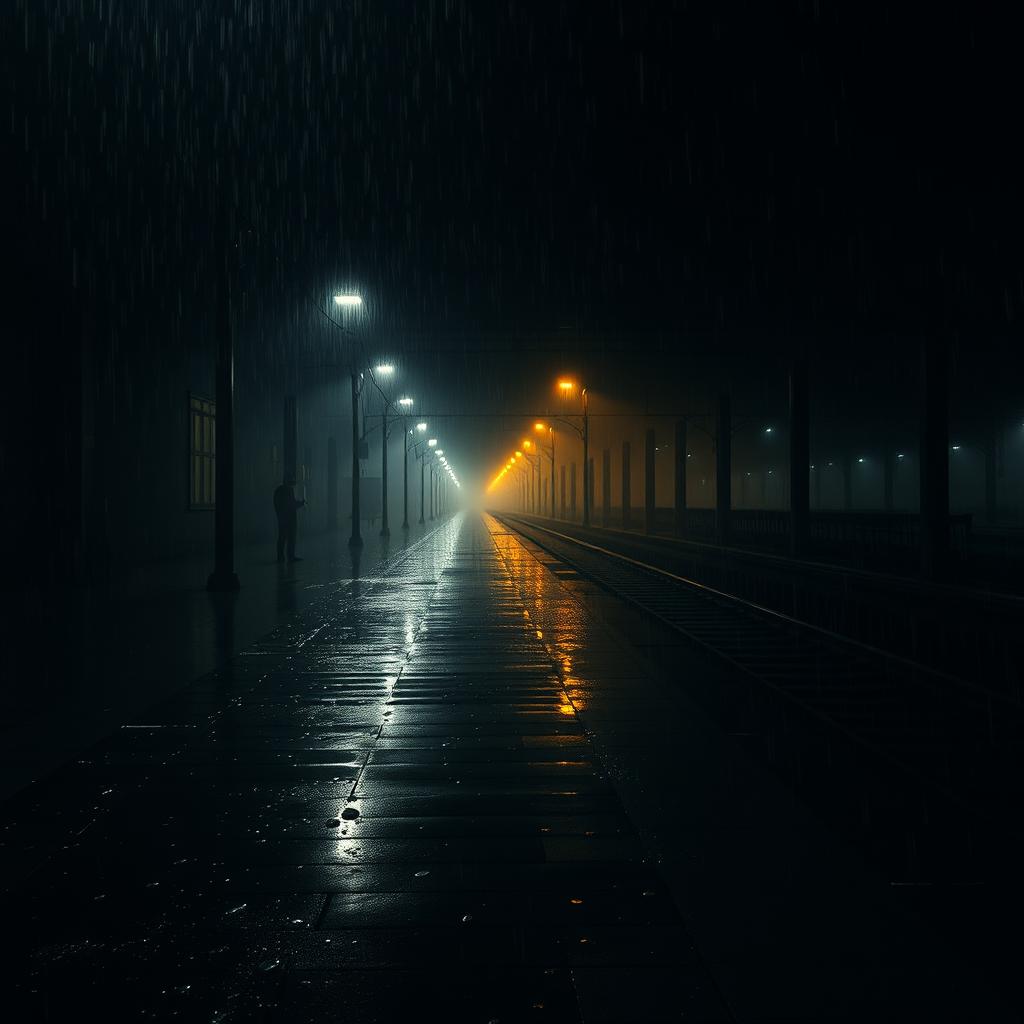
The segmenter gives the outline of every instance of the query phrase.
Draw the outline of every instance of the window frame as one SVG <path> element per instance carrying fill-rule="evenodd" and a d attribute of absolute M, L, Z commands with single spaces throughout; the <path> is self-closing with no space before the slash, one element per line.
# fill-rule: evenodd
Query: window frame
<path fill-rule="evenodd" d="M 216 401 L 194 392 L 188 392 L 188 485 L 187 506 L 188 511 L 213 511 L 216 507 Z M 199 446 L 196 445 L 196 424 L 197 416 L 199 421 Z M 197 478 L 197 460 L 199 473 Z"/>

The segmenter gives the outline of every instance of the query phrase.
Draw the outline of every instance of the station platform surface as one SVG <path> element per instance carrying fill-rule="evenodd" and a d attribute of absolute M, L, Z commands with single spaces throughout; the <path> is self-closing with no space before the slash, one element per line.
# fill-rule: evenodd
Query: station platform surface
<path fill-rule="evenodd" d="M 493 517 L 464 512 L 416 542 L 383 570 L 307 606 L 223 666 L 128 721 L 88 752 L 2 806 L 3 912 L 10 949 L 4 961 L 14 1020 L 344 1021 L 586 1021 L 1006 1021 L 1019 1019 L 977 974 L 892 900 L 886 879 L 877 878 L 731 737 L 687 698 L 686 675 L 709 669 L 681 647 L 672 673 L 655 670 L 638 645 L 580 600 L 572 572 L 554 572 Z"/>

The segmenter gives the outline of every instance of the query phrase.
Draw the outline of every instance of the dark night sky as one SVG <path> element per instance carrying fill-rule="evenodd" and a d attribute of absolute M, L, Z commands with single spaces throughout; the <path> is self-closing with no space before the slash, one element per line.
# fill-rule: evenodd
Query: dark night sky
<path fill-rule="evenodd" d="M 984 352 L 1001 352 L 1019 329 L 1024 290 L 1013 25 L 964 6 L 954 16 L 900 4 L 610 2 L 324 2 L 320 0 L 132 3 L 14 0 L 5 19 L 4 106 L 12 159 L 13 320 L 28 322 L 52 302 L 112 324 L 125 346 L 159 344 L 160 324 L 200 324 L 207 303 L 214 206 L 226 203 L 256 229 L 245 245 L 242 331 L 255 330 L 251 344 L 272 344 L 306 321 L 295 312 L 344 283 L 372 298 L 374 342 L 409 360 L 439 402 L 541 397 L 552 374 L 572 363 L 607 386 L 636 355 L 692 379 L 722 352 L 755 354 L 754 376 L 778 369 L 787 337 L 811 337 L 821 358 L 845 367 L 851 347 L 865 353 L 950 325 L 978 359 L 964 359 L 965 375 L 990 376 Z M 502 377 L 501 390 L 479 380 L 487 372 Z"/>

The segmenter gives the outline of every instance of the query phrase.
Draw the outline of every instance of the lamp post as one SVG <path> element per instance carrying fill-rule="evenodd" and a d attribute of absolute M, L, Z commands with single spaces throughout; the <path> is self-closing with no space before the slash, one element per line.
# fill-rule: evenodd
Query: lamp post
<path fill-rule="evenodd" d="M 551 518 L 555 518 L 555 433 L 553 425 L 547 425 L 541 422 L 534 423 L 534 429 L 536 433 L 541 434 L 547 431 L 549 434 L 549 454 L 551 462 L 550 482 L 551 502 Z"/>
<path fill-rule="evenodd" d="M 434 473 L 433 469 L 434 463 L 430 462 L 430 511 L 429 518 L 432 522 L 434 519 Z M 427 443 L 429 449 L 435 449 L 438 443 L 436 438 L 430 438 Z"/>
<path fill-rule="evenodd" d="M 581 390 L 582 410 L 582 428 L 577 428 L 574 424 L 568 423 L 581 437 L 583 449 L 583 526 L 590 526 L 589 446 L 588 388 L 584 386 Z M 575 392 L 577 385 L 575 381 L 564 379 L 558 382 L 558 390 L 566 398 Z"/>
<path fill-rule="evenodd" d="M 425 473 L 424 454 L 425 450 L 422 446 L 426 438 L 422 436 L 413 443 L 413 452 L 414 456 L 420 463 L 421 470 L 420 475 L 420 512 L 419 523 L 424 524 L 424 481 Z M 416 432 L 421 435 L 425 435 L 428 426 L 426 422 L 420 422 L 416 424 Z"/>
<path fill-rule="evenodd" d="M 388 478 L 387 473 L 388 451 L 388 425 L 387 418 L 390 401 L 384 391 L 380 388 L 383 402 L 382 421 L 382 524 L 379 536 L 386 537 L 390 536 L 388 512 Z M 384 378 L 392 376 L 395 368 L 390 364 L 383 363 L 377 366 L 374 371 Z"/>
<path fill-rule="evenodd" d="M 527 511 L 538 512 L 539 506 L 540 460 L 540 450 L 533 450 L 537 447 L 530 439 L 524 438 L 521 443 L 524 455 L 528 462 L 530 467 L 528 490 L 528 499 L 530 498 L 529 492 L 532 488 L 532 500 L 528 501 L 529 506 Z"/>
<path fill-rule="evenodd" d="M 408 514 L 408 439 L 410 431 L 407 426 L 407 416 L 403 415 L 402 419 L 403 433 L 403 529 L 409 529 Z M 405 396 L 399 399 L 398 404 L 406 411 L 413 406 L 413 398 Z"/>
<path fill-rule="evenodd" d="M 359 399 L 364 375 L 357 369 L 355 357 L 353 356 L 351 374 L 352 454 L 352 468 L 351 505 L 352 527 L 349 542 L 349 547 L 359 547 L 363 544 L 360 528 L 360 476 L 359 453 L 360 444 L 359 423 Z M 354 293 L 342 293 L 333 295 L 333 304 L 341 310 L 354 310 L 362 307 L 362 297 Z M 347 333 L 351 330 L 329 317 L 343 332 Z"/>

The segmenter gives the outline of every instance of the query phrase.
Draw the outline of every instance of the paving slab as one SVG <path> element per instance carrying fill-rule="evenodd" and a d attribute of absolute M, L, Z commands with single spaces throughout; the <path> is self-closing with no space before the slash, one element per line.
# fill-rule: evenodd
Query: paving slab
<path fill-rule="evenodd" d="M 374 576 L 325 595 L 184 691 L 127 718 L 116 732 L 2 808 L 3 917 L 18 946 L 6 963 L 17 1021 L 78 1018 L 285 1022 L 422 1020 L 575 1022 L 1015 1019 L 978 979 L 880 898 L 867 874 L 796 802 L 687 702 L 684 685 L 656 677 L 629 642 L 589 611 L 578 578 L 556 576 L 492 518 L 463 513 L 442 526 Z M 926 963 L 944 973 L 957 998 L 923 1005 L 918 986 Z"/>

